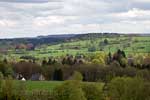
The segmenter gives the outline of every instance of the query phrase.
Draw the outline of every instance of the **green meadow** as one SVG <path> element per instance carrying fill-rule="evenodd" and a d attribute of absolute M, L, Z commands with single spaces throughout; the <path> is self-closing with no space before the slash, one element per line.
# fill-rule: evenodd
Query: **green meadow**
<path fill-rule="evenodd" d="M 64 82 L 65 81 L 20 81 L 16 80 L 15 79 L 14 84 L 17 85 L 21 83 L 23 83 L 27 91 L 30 92 L 38 90 L 51 91 L 58 86 L 62 85 Z M 98 85 L 102 87 L 103 87 L 104 83 L 92 82 L 82 82 L 83 86 L 85 84 L 93 84 Z"/>
<path fill-rule="evenodd" d="M 85 39 L 81 40 L 81 39 L 69 41 L 70 42 L 64 42 L 53 45 L 49 44 L 40 45 L 40 46 L 35 48 L 35 50 L 30 51 L 26 50 L 22 50 L 16 51 L 15 49 L 11 49 L 4 55 L 5 54 L 0 55 L 4 57 L 0 57 L 2 58 L 7 57 L 7 59 L 14 60 L 20 60 L 20 57 L 23 56 L 31 56 L 40 59 L 51 57 L 59 57 L 64 56 L 67 54 L 75 55 L 78 54 L 85 54 L 85 55 L 101 52 L 108 54 L 109 52 L 113 53 L 117 51 L 119 49 L 121 49 L 125 51 L 126 55 L 131 55 L 142 54 L 142 55 L 146 54 L 150 52 L 150 37 L 142 36 L 132 36 L 132 37 L 122 35 L 124 36 L 116 37 L 105 37 L 89 39 Z M 107 44 L 103 44 L 105 39 L 108 43 Z M 91 47 L 93 49 L 94 47 L 94 51 L 90 51 Z"/>

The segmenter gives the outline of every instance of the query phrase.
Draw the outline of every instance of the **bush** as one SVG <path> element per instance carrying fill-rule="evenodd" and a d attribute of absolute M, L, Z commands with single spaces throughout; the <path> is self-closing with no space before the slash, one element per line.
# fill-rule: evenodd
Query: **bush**
<path fill-rule="evenodd" d="M 27 97 L 26 93 L 25 84 L 19 82 L 19 84 L 14 84 L 14 80 L 13 82 L 12 78 L 9 77 L 7 78 L 3 81 L 1 86 L 3 87 L 1 87 L 2 89 L 1 88 L 0 100 L 26 100 L 26 95 Z"/>
<path fill-rule="evenodd" d="M 5 100 L 13 100 L 14 98 L 14 87 L 13 80 L 10 78 L 9 78 L 5 80 L 2 86 L 2 98 Z"/>
<path fill-rule="evenodd" d="M 34 92 L 33 90 L 31 95 L 28 95 L 28 99 L 26 98 L 28 100 L 53 100 L 51 95 L 50 92 L 42 90 L 34 90 Z"/>
<path fill-rule="evenodd" d="M 19 81 L 19 84 L 15 84 L 15 88 L 14 95 L 16 100 L 27 100 L 27 95 L 25 82 L 23 81 Z"/>
<path fill-rule="evenodd" d="M 3 75 L 0 71 L 0 100 L 2 96 L 2 89 L 3 79 Z"/>

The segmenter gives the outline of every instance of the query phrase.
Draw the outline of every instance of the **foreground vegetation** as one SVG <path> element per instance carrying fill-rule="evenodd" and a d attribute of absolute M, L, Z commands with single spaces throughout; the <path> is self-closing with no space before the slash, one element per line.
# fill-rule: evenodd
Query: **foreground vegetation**
<path fill-rule="evenodd" d="M 43 90 L 43 89 L 38 88 L 40 89 L 34 90 L 29 92 L 24 83 L 20 81 L 18 84 L 14 84 L 13 80 L 9 78 L 6 79 L 2 81 L 1 79 L 0 82 L 0 100 L 149 100 L 150 98 L 150 94 L 149 96 L 150 90 L 150 82 L 146 81 L 139 77 L 129 78 L 131 77 L 117 77 L 113 79 L 108 83 L 104 85 L 97 83 L 83 83 L 79 80 L 74 80 L 66 81 L 61 84 L 60 84 L 52 89 L 51 87 Z"/>

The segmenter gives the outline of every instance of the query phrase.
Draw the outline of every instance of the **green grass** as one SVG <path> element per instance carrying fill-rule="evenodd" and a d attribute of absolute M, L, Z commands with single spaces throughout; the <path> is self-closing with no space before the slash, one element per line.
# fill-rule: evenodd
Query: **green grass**
<path fill-rule="evenodd" d="M 64 83 L 62 82 L 64 81 L 24 81 L 26 88 L 28 92 L 31 92 L 35 90 L 44 90 L 51 91 L 58 86 Z M 100 85 L 102 88 L 104 84 L 105 83 L 95 82 L 82 82 L 83 86 L 85 84 L 91 84 Z M 24 82 L 22 81 L 17 81 L 15 80 L 14 82 L 17 86 L 19 83 L 20 82 Z"/>
<path fill-rule="evenodd" d="M 45 90 L 50 91 L 54 89 L 56 87 L 62 84 L 64 82 L 56 81 L 26 81 L 24 82 L 27 90 L 28 91 L 30 92 L 34 90 Z M 18 83 L 23 81 L 21 81 L 15 81 L 16 86 L 18 84 L 20 84 Z"/>

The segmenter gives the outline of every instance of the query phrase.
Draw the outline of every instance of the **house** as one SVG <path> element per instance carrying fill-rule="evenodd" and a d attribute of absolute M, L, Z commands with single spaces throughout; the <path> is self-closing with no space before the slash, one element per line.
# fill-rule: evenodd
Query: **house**
<path fill-rule="evenodd" d="M 44 81 L 45 79 L 45 78 L 42 74 L 36 73 L 38 74 L 32 74 L 31 78 L 30 79 L 30 80 L 35 81 Z"/>
<path fill-rule="evenodd" d="M 19 80 L 26 81 L 26 80 L 23 76 L 23 75 L 19 73 L 20 74 L 16 74 L 15 77 L 18 81 Z"/>

